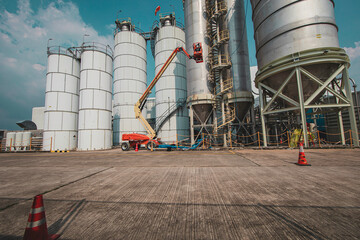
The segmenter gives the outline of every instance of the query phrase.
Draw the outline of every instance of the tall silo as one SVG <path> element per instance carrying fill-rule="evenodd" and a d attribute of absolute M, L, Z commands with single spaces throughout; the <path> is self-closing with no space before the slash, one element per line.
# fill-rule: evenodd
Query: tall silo
<path fill-rule="evenodd" d="M 180 52 L 170 64 L 156 85 L 156 124 L 157 136 L 164 142 L 172 142 L 186 138 L 189 136 L 189 117 L 188 110 L 186 106 L 187 91 L 186 80 L 186 56 Z M 182 47 L 185 48 L 185 34 L 182 28 L 177 26 L 175 17 L 173 14 L 165 15 L 160 14 L 160 21 L 158 30 L 156 31 L 155 42 L 155 73 L 158 73 L 174 50 L 178 47 Z"/>
<path fill-rule="evenodd" d="M 112 82 L 113 54 L 111 48 L 99 43 L 84 43 L 82 46 L 81 60 L 80 81 L 79 122 L 79 129 L 78 150 L 91 150 L 108 149 L 112 147 L 112 130 L 111 126 L 112 116 Z"/>
<path fill-rule="evenodd" d="M 79 90 L 80 66 L 80 62 L 76 50 L 72 51 L 73 50 L 60 47 L 50 47 L 48 50 L 48 63 L 46 84 L 44 124 L 43 145 L 43 150 L 47 151 L 52 150 L 73 150 L 77 148 L 78 125 Z"/>
<path fill-rule="evenodd" d="M 114 61 L 114 118 L 113 122 L 114 140 L 114 145 L 118 145 L 122 140 L 122 134 L 127 133 L 135 133 L 146 134 L 145 129 L 139 120 L 135 118 L 134 106 L 146 89 L 147 84 L 146 61 L 146 41 L 143 36 L 139 34 L 130 20 L 118 21 L 117 19 L 116 23 L 117 25 L 115 38 Z"/>
<path fill-rule="evenodd" d="M 260 94 L 261 116 L 264 138 L 264 145 L 267 145 L 265 117 L 274 114 L 290 112 L 299 113 L 306 146 L 308 147 L 306 121 L 306 110 L 314 108 L 322 108 L 328 111 L 338 111 L 340 127 L 344 141 L 344 133 L 341 118 L 341 108 L 347 108 L 350 114 L 352 129 L 356 145 L 358 145 L 358 137 L 349 81 L 348 76 L 349 59 L 344 50 L 339 48 L 338 33 L 338 28 L 335 21 L 334 9 L 335 5 L 333 0 L 306 0 L 302 1 L 290 0 L 269 1 L 265 0 L 251 0 L 257 53 L 256 53 L 259 69 L 256 79 L 256 85 L 259 89 Z M 338 104 L 326 104 L 320 100 L 325 91 L 337 97 Z M 341 83 L 337 79 L 338 74 L 342 74 Z M 343 86 L 346 90 L 338 89 L 337 85 Z"/>
<path fill-rule="evenodd" d="M 245 9 L 243 0 L 226 0 L 228 10 L 225 19 L 229 35 L 228 46 L 228 50 L 231 63 L 231 76 L 233 80 L 233 91 L 225 96 L 230 104 L 234 104 L 237 117 L 241 122 L 253 102 L 253 97 L 251 91 L 251 83 L 250 72 L 249 55 L 247 38 Z"/>
<path fill-rule="evenodd" d="M 187 101 L 190 108 L 191 133 L 193 142 L 194 129 L 193 125 L 194 123 L 191 119 L 194 119 L 193 115 L 197 116 L 196 118 L 200 121 L 202 125 L 206 124 L 206 121 L 211 118 L 212 110 L 213 108 L 214 98 L 212 93 L 213 89 L 208 80 L 209 71 L 207 66 L 208 52 L 208 40 L 206 36 L 207 19 L 205 12 L 206 7 L 205 0 L 183 0 L 184 7 L 185 21 L 186 49 L 191 55 L 193 52 L 193 43 L 200 42 L 202 43 L 203 55 L 204 62 L 200 63 L 195 63 L 194 60 L 187 60 L 187 87 L 188 97 Z"/>

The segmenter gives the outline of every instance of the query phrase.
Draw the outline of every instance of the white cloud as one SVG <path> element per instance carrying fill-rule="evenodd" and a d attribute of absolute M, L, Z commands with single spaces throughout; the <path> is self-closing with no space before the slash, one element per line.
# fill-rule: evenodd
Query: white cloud
<path fill-rule="evenodd" d="M 113 41 L 112 30 L 105 36 L 100 35 L 94 28 L 83 21 L 80 15 L 79 9 L 73 2 L 58 0 L 53 2 L 43 8 L 35 9 L 31 9 L 29 0 L 18 0 L 18 8 L 16 12 L 10 12 L 7 10 L 0 10 L 0 70 L 1 74 L 0 81 L 1 86 L 0 91 L 0 109 L 2 112 L 6 111 L 9 113 L 6 122 L 0 117 L 0 128 L 8 128 L 9 125 L 14 126 L 16 121 L 24 119 L 31 119 L 31 108 L 35 106 L 40 106 L 44 105 L 44 99 L 47 58 L 46 49 L 49 37 L 53 39 L 50 43 L 52 45 L 61 45 L 67 47 L 81 45 L 84 33 L 89 34 L 85 41 L 93 41 L 108 45 L 113 46 Z"/>
<path fill-rule="evenodd" d="M 251 67 L 250 68 L 250 74 L 251 78 L 252 90 L 254 93 L 258 94 L 259 92 L 258 88 L 255 87 L 255 80 L 256 74 L 258 70 L 258 67 L 257 66 L 253 66 Z"/>
<path fill-rule="evenodd" d="M 34 69 L 38 71 L 42 71 L 46 70 L 46 67 L 40 64 L 34 64 L 32 65 Z"/>
<path fill-rule="evenodd" d="M 351 60 L 353 60 L 359 57 L 360 57 L 360 41 L 356 42 L 355 43 L 355 47 L 344 47 L 345 50 L 349 56 Z"/>

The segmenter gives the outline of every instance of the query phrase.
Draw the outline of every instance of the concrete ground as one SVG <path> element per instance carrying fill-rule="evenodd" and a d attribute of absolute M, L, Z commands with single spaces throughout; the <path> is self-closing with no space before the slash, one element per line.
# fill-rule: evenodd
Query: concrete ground
<path fill-rule="evenodd" d="M 360 239 L 360 150 L 341 149 L 313 150 L 306 150 L 306 157 L 312 167 L 300 167 L 294 164 L 298 158 L 298 150 L 253 150 L 207 151 L 149 152 L 145 150 L 125 152 L 117 149 L 108 151 L 59 153 L 0 153 L 0 239 L 22 239 L 34 195 L 43 193 L 49 232 L 61 234 L 60 239 Z"/>

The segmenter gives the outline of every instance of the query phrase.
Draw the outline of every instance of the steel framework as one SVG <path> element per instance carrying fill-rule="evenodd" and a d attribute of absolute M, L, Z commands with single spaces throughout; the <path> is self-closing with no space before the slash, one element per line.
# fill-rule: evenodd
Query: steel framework
<path fill-rule="evenodd" d="M 285 57 L 266 66 L 257 73 L 256 80 L 256 85 L 259 89 L 261 126 L 264 138 L 264 147 L 267 147 L 267 139 L 266 116 L 284 112 L 293 112 L 300 113 L 300 116 L 305 147 L 309 147 L 306 120 L 306 110 L 315 108 L 320 109 L 326 109 L 338 112 L 338 116 L 341 133 L 342 143 L 345 144 L 345 137 L 341 111 L 346 110 L 349 112 L 352 133 L 354 141 L 354 146 L 359 146 L 359 138 L 354 109 L 348 71 L 350 64 L 349 59 L 344 50 L 337 48 L 322 48 L 302 52 Z M 315 71 L 307 70 L 307 66 L 324 66 L 323 63 L 331 67 L 332 71 L 327 79 L 323 80 L 323 76 L 316 76 L 320 74 Z M 285 73 L 289 73 L 286 78 L 276 79 L 283 82 L 275 89 L 269 86 L 271 84 L 270 77 L 274 78 L 280 73 Z M 284 90 L 288 86 L 290 82 L 295 83 L 297 87 L 298 99 L 293 96 L 287 96 Z M 306 81 L 311 81 L 315 83 L 317 88 L 304 98 L 304 90 L 303 86 Z M 336 103 L 332 104 L 325 103 L 319 100 L 326 91 L 331 94 L 336 98 Z M 342 75 L 340 79 L 336 77 Z"/>

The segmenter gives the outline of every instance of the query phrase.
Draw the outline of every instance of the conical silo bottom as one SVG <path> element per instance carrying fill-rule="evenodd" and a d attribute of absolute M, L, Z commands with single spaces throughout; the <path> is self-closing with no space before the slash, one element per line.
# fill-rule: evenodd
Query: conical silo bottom
<path fill-rule="evenodd" d="M 252 102 L 242 102 L 238 103 L 235 103 L 235 110 L 236 116 L 240 121 L 244 121 L 243 120 L 249 110 L 251 106 Z"/>
<path fill-rule="evenodd" d="M 212 111 L 213 106 L 210 104 L 197 104 L 192 106 L 195 113 L 197 119 L 201 121 L 203 123 L 205 123 Z"/>

